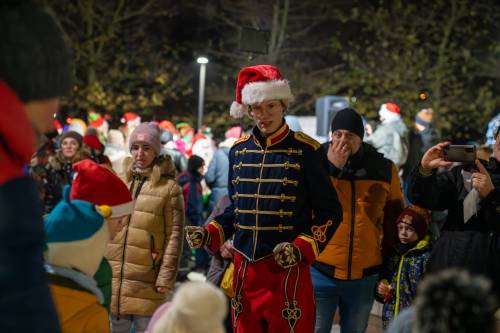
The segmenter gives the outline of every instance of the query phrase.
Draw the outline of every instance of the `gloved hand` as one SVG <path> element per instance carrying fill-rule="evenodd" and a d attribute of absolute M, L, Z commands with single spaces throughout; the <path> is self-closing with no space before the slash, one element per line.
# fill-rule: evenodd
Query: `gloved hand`
<path fill-rule="evenodd" d="M 274 257 L 278 264 L 282 267 L 286 269 L 294 266 L 298 264 L 302 260 L 302 256 L 299 248 L 295 244 L 287 242 L 284 242 L 277 244 L 273 250 Z"/>
<path fill-rule="evenodd" d="M 186 239 L 188 243 L 188 245 L 192 248 L 198 249 L 204 247 L 208 242 L 208 232 L 204 227 L 198 226 L 186 226 L 185 229 Z"/>

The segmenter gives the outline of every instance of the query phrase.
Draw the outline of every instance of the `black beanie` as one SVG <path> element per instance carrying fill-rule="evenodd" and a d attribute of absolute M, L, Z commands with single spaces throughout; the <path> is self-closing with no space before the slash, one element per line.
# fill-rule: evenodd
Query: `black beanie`
<path fill-rule="evenodd" d="M 70 89 L 71 83 L 70 56 L 63 38 L 63 33 L 56 20 L 48 12 L 33 4 L 16 4 L 12 1 L 0 5 L 0 30 L 2 34 L 0 41 L 0 80 L 5 81 L 16 93 L 23 102 L 27 102 L 35 100 L 43 100 L 66 95 Z"/>
<path fill-rule="evenodd" d="M 363 122 L 361 116 L 353 109 L 349 108 L 345 108 L 337 112 L 332 121 L 331 128 L 332 133 L 337 130 L 347 130 L 357 135 L 362 139 L 365 131 L 363 126 Z"/>

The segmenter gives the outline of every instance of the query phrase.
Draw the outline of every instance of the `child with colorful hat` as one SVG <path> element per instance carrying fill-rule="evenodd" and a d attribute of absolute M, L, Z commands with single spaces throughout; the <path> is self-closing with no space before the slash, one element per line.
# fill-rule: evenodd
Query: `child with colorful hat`
<path fill-rule="evenodd" d="M 47 248 L 45 253 L 46 259 L 46 270 L 49 277 L 51 290 L 61 326 L 63 332 L 109 332 L 109 324 L 108 313 L 102 305 L 104 301 L 103 295 L 92 276 L 95 274 L 104 255 L 109 236 L 109 232 L 99 207 L 89 202 L 78 200 L 70 200 L 69 196 L 70 188 L 66 186 L 63 193 L 63 200 L 59 202 L 44 222 L 44 226 Z"/>
<path fill-rule="evenodd" d="M 122 229 L 127 217 L 131 215 L 134 207 L 134 203 L 129 190 L 123 181 L 110 169 L 91 160 L 87 159 L 76 163 L 73 166 L 75 173 L 71 189 L 71 200 L 83 200 L 99 206 L 102 214 L 108 227 L 109 235 L 109 240 L 112 240 Z M 98 285 L 104 296 L 104 305 L 108 310 L 111 302 L 112 286 L 112 270 L 107 260 L 103 257 L 99 268 L 94 277 Z"/>
<path fill-rule="evenodd" d="M 393 252 L 389 260 L 385 263 L 381 275 L 381 280 L 377 285 L 376 295 L 379 301 L 384 302 L 382 317 L 384 330 L 392 320 L 396 318 L 399 312 L 406 307 L 410 306 L 416 294 L 417 286 L 426 270 L 427 263 L 430 257 L 430 238 L 427 234 L 428 223 L 430 218 L 430 213 L 426 210 L 413 205 L 406 208 L 398 218 L 396 223 L 398 236 L 399 240 L 394 247 Z"/>

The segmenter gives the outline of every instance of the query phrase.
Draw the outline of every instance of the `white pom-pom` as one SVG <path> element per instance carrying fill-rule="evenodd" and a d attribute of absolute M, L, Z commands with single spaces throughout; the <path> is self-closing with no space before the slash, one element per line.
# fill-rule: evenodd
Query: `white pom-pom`
<path fill-rule="evenodd" d="M 244 105 L 240 104 L 236 102 L 234 102 L 231 104 L 230 111 L 230 115 L 234 118 L 238 119 L 244 117 L 247 112 L 247 107 Z"/>

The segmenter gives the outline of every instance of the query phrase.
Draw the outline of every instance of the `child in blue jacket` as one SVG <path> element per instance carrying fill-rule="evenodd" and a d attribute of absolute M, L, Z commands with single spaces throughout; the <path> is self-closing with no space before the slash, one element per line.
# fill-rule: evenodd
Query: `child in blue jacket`
<path fill-rule="evenodd" d="M 391 321 L 397 317 L 401 310 L 411 305 L 416 294 L 417 286 L 425 271 L 430 255 L 430 237 L 427 233 L 427 229 L 429 217 L 429 212 L 416 206 L 410 206 L 403 211 L 396 222 L 399 241 L 395 245 L 392 254 L 384 264 L 384 268 L 381 274 L 381 280 L 377 285 L 376 295 L 378 300 L 384 302 L 382 317 L 384 330 Z"/>

